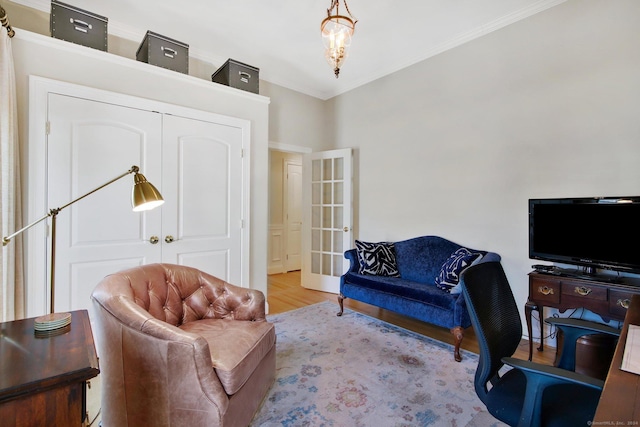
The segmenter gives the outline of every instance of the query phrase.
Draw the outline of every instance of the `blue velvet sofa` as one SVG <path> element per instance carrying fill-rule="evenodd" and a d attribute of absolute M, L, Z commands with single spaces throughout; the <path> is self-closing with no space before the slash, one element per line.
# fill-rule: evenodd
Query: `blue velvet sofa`
<path fill-rule="evenodd" d="M 464 269 L 470 265 L 491 261 L 500 261 L 500 256 L 496 253 L 471 249 L 437 236 L 423 236 L 397 242 L 367 243 L 356 241 L 356 248 L 346 251 L 344 255 L 351 263 L 349 271 L 341 277 L 340 292 L 338 299 L 340 310 L 338 316 L 342 316 L 344 299 L 349 298 L 396 312 L 437 326 L 449 328 L 454 337 L 454 357 L 456 361 L 461 361 L 460 347 L 464 334 L 464 329 L 472 325 L 461 291 Z M 462 253 L 472 253 L 474 257 L 459 258 Z M 370 263 L 377 262 L 377 267 Z"/>

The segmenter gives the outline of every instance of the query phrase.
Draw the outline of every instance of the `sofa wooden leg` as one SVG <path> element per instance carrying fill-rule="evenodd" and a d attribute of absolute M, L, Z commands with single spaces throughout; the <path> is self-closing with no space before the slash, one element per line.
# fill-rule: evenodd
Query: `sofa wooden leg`
<path fill-rule="evenodd" d="M 345 298 L 342 294 L 339 294 L 338 297 L 338 302 L 340 307 L 340 311 L 337 314 L 337 316 L 342 316 L 344 308 L 343 307 L 343 302 Z"/>
<path fill-rule="evenodd" d="M 460 348 L 464 335 L 464 330 L 461 326 L 457 326 L 453 328 L 452 327 L 451 332 L 454 336 L 454 357 L 455 361 L 460 362 L 462 359 L 460 352 Z"/>

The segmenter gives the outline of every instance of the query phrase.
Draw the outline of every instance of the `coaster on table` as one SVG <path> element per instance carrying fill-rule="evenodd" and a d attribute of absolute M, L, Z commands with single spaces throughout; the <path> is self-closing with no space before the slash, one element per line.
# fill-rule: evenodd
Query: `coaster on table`
<path fill-rule="evenodd" d="M 43 331 L 39 330 L 34 330 L 34 334 L 35 338 L 45 339 L 66 334 L 66 333 L 70 332 L 71 328 L 70 324 L 63 327 L 56 329 Z"/>
<path fill-rule="evenodd" d="M 47 315 L 41 316 L 35 319 L 34 324 L 34 329 L 37 331 L 49 331 L 65 327 L 71 323 L 71 313 L 53 313 Z"/>

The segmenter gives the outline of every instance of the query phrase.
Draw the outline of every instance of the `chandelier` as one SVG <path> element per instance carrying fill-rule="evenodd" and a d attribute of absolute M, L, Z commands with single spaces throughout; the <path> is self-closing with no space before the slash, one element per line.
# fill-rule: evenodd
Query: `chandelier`
<path fill-rule="evenodd" d="M 340 0 L 331 0 L 331 5 L 327 12 L 327 17 L 321 22 L 321 31 L 324 47 L 325 45 L 325 56 L 329 64 L 333 67 L 336 78 L 339 77 L 340 68 L 347 56 L 351 40 L 357 22 L 351 14 L 348 7 L 346 0 L 344 0 L 344 5 L 348 16 L 340 14 L 339 8 L 340 6 Z"/>

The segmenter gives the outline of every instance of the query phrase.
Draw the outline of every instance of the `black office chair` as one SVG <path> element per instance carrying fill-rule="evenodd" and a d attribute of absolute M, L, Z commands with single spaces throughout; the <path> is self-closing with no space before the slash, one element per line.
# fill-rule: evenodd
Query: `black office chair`
<path fill-rule="evenodd" d="M 557 368 L 511 357 L 522 339 L 522 326 L 518 308 L 502 266 L 499 262 L 488 262 L 472 266 L 464 272 L 461 280 L 464 297 L 479 344 L 480 354 L 478 366 L 475 376 L 475 390 L 480 399 L 494 417 L 511 426 L 586 426 L 593 418 L 604 382 L 567 369 L 574 369 L 575 343 L 580 336 L 596 333 L 619 335 L 619 330 L 601 324 L 575 319 L 549 319 L 564 332 L 562 356 Z M 514 368 L 508 370 L 504 365 Z"/>

